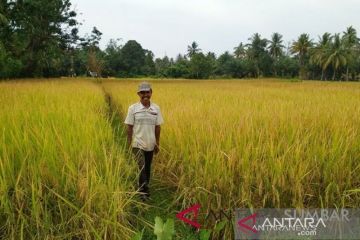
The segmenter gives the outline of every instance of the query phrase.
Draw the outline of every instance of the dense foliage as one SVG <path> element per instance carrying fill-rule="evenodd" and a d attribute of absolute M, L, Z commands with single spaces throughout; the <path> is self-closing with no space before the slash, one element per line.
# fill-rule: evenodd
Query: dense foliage
<path fill-rule="evenodd" d="M 83 37 L 78 36 L 78 23 L 76 19 L 77 13 L 71 9 L 70 0 L 1 0 L 0 8 L 0 78 L 74 76 L 85 75 L 98 76 L 131 77 L 146 76 L 176 78 L 193 78 L 197 79 L 212 78 L 275 77 L 332 80 L 358 80 L 360 71 L 359 39 L 356 30 L 350 26 L 342 33 L 331 34 L 325 32 L 316 42 L 306 33 L 302 34 L 293 42 L 285 45 L 281 34 L 275 33 L 268 39 L 264 38 L 258 33 L 253 34 L 247 43 L 240 43 L 232 53 L 226 52 L 218 56 L 211 52 L 204 53 L 196 42 L 192 42 L 187 48 L 187 53 L 178 55 L 175 59 L 167 57 L 153 59 L 154 55 L 150 50 L 144 49 L 136 40 L 130 40 L 123 45 L 117 40 L 110 40 L 105 49 L 98 48 L 102 33 L 95 26 L 91 34 Z"/>

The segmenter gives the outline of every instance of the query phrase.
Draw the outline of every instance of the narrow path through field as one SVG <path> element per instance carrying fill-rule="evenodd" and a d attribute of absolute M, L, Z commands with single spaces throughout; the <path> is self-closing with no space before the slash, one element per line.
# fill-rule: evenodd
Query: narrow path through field
<path fill-rule="evenodd" d="M 144 230 L 143 240 L 148 240 L 155 239 L 153 232 L 153 226 L 156 215 L 160 217 L 164 220 L 171 218 L 175 220 L 176 239 L 184 239 L 193 240 L 198 239 L 189 226 L 175 219 L 175 215 L 181 210 L 180 207 L 175 205 L 176 189 L 167 185 L 166 183 L 162 181 L 160 177 L 152 174 L 150 185 L 151 197 L 145 204 L 140 207 L 134 205 L 133 214 L 136 218 L 132 223 L 135 229 L 140 232 Z M 109 108 L 109 119 L 110 119 L 116 142 L 120 148 L 124 148 L 126 143 L 126 136 L 123 122 L 124 116 L 118 109 L 120 109 L 113 100 L 111 94 L 106 91 L 103 86 L 99 85 L 103 90 L 106 102 Z M 152 168 L 156 163 L 156 157 L 155 155 Z"/>

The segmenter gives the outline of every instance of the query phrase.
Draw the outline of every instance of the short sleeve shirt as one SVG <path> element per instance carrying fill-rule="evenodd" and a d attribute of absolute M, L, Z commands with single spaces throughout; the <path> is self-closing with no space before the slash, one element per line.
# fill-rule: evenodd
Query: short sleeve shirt
<path fill-rule="evenodd" d="M 155 130 L 155 126 L 163 124 L 164 121 L 159 106 L 151 102 L 149 108 L 147 108 L 141 104 L 141 101 L 130 106 L 128 110 L 127 116 L 124 123 L 129 125 L 133 125 L 132 147 L 140 148 L 146 151 L 152 151 L 156 145 Z"/>

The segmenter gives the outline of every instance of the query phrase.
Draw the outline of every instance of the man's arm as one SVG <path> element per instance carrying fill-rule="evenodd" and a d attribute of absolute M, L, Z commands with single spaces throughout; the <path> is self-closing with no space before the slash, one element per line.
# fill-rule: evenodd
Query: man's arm
<path fill-rule="evenodd" d="M 156 142 L 155 151 L 154 149 L 155 153 L 157 153 L 159 152 L 159 148 L 160 136 L 161 129 L 160 125 L 156 125 L 155 128 L 155 134 Z"/>
<path fill-rule="evenodd" d="M 133 125 L 127 124 L 127 141 L 128 147 L 130 147 L 132 142 L 133 129 Z"/>
<path fill-rule="evenodd" d="M 131 105 L 128 109 L 127 117 L 126 118 L 124 122 L 127 126 L 127 147 L 129 148 L 131 147 L 133 131 L 133 126 L 135 121 L 133 111 L 133 109 Z"/>

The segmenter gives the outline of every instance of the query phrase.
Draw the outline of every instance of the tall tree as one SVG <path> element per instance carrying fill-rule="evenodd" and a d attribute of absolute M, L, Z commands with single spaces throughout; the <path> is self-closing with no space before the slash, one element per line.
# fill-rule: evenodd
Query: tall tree
<path fill-rule="evenodd" d="M 349 69 L 355 62 L 356 58 L 359 53 L 359 38 L 357 37 L 357 33 L 355 29 L 351 26 L 350 26 L 343 32 L 343 36 L 342 40 L 348 52 L 347 57 L 346 77 L 347 82 L 349 79 Z"/>
<path fill-rule="evenodd" d="M 156 58 L 155 61 L 155 67 L 156 73 L 157 75 L 166 77 L 167 75 L 167 69 L 172 66 L 172 64 L 170 60 L 167 56 L 162 57 L 164 58 Z"/>
<path fill-rule="evenodd" d="M 304 33 L 305 34 L 301 34 L 297 40 L 298 41 L 294 41 L 292 45 L 291 50 L 293 54 L 297 54 L 299 61 L 300 68 L 299 73 L 300 80 L 301 79 L 306 79 L 307 72 L 306 69 L 306 62 L 308 55 L 309 50 L 312 46 L 312 42 L 310 39 L 309 35 Z"/>
<path fill-rule="evenodd" d="M 248 47 L 247 51 L 247 55 L 250 60 L 254 63 L 256 71 L 257 78 L 261 75 L 261 65 L 263 65 L 265 59 L 267 54 L 266 47 L 267 49 L 268 40 L 264 38 L 261 38 L 261 36 L 259 33 L 255 33 L 249 40 L 251 41 L 250 44 L 245 45 Z"/>
<path fill-rule="evenodd" d="M 150 75 L 154 75 L 156 71 L 155 68 L 155 64 L 153 58 L 154 60 L 154 55 L 152 51 L 145 49 L 144 48 L 145 56 L 145 60 L 144 65 L 142 70 L 144 74 L 148 76 Z"/>
<path fill-rule="evenodd" d="M 144 49 L 142 47 L 137 41 L 133 40 L 129 40 L 123 47 L 121 50 L 122 68 L 124 72 L 127 76 L 134 76 L 143 75 L 143 67 L 145 63 L 145 59 L 146 57 Z"/>
<path fill-rule="evenodd" d="M 241 42 L 238 46 L 234 48 L 234 56 L 239 59 L 242 59 L 246 57 L 246 50 L 244 44 Z"/>
<path fill-rule="evenodd" d="M 12 58 L 20 59 L 23 65 L 21 72 L 21 76 L 44 76 L 57 75 L 61 66 L 62 59 L 67 56 L 63 54 L 77 38 L 77 29 L 76 12 L 72 11 L 70 0 L 30 0 L 28 1 L 1 1 L 2 23 L 6 19 L 5 24 L 0 29 L 0 38 L 3 42 L 4 47 Z"/>
<path fill-rule="evenodd" d="M 277 62 L 279 59 L 283 54 L 283 50 L 284 46 L 283 44 L 282 35 L 278 33 L 273 33 L 269 42 L 270 44 L 268 47 L 269 53 L 273 60 L 273 62 L 274 68 L 273 66 L 274 71 L 274 75 L 277 76 L 277 71 L 275 66 L 277 66 Z"/>
<path fill-rule="evenodd" d="M 110 40 L 106 47 L 105 52 L 105 67 L 106 73 L 107 75 L 116 76 L 120 76 L 119 71 L 120 73 L 121 67 L 121 51 L 122 45 L 119 43 L 120 39 L 110 39 Z"/>
<path fill-rule="evenodd" d="M 341 66 L 346 66 L 347 64 L 348 52 L 343 41 L 341 39 L 339 34 L 334 34 L 334 39 L 330 46 L 329 51 L 329 55 L 326 62 L 325 63 L 325 67 L 332 65 L 333 69 L 333 75 L 332 79 L 335 80 L 337 71 Z"/>
<path fill-rule="evenodd" d="M 90 36 L 86 36 L 86 38 L 82 39 L 81 38 L 82 42 L 79 44 L 83 46 L 83 50 L 86 52 L 87 58 L 86 65 L 87 71 L 94 72 L 97 76 L 101 76 L 102 74 L 103 69 L 105 65 L 104 60 L 104 54 L 99 47 L 100 39 L 101 41 L 102 32 L 101 32 L 95 27 L 93 27 L 92 31 Z"/>
<path fill-rule="evenodd" d="M 283 37 L 281 34 L 277 33 L 273 33 L 269 42 L 270 44 L 268 48 L 269 50 L 270 55 L 274 58 L 278 58 L 283 55 L 283 49 L 284 47 L 282 37 Z"/>
<path fill-rule="evenodd" d="M 189 68 L 190 76 L 191 78 L 200 79 L 208 78 L 212 73 L 213 69 L 213 63 L 211 57 L 212 56 L 207 57 L 202 53 L 196 53 L 192 55 L 190 62 Z"/>
<path fill-rule="evenodd" d="M 327 67 L 326 63 L 328 58 L 329 52 L 333 37 L 330 33 L 326 32 L 322 36 L 312 49 L 310 49 L 310 59 L 311 63 L 318 65 L 321 69 L 321 80 L 325 79 L 324 78 L 324 75 Z"/>
<path fill-rule="evenodd" d="M 200 52 L 201 50 L 196 42 L 195 41 L 190 45 L 188 45 L 187 50 L 188 54 L 187 52 L 187 56 L 191 57 L 190 58 L 195 54 Z"/>

